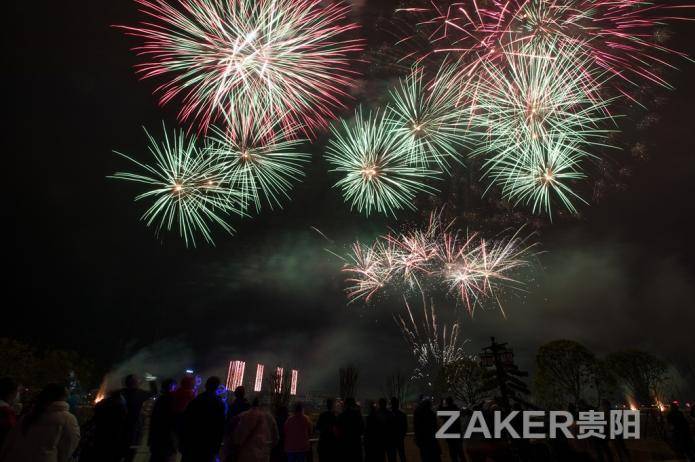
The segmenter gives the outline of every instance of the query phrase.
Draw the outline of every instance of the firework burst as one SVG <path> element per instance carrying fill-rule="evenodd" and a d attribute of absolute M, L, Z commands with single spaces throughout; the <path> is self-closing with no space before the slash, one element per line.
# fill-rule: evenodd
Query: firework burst
<path fill-rule="evenodd" d="M 505 51 L 503 62 L 485 62 L 480 74 L 479 82 L 469 95 L 471 106 L 470 125 L 480 141 L 479 147 L 474 150 L 474 155 L 492 155 L 496 158 L 512 155 L 520 148 L 536 141 L 562 136 L 565 140 L 583 144 L 602 145 L 610 131 L 602 128 L 602 124 L 611 119 L 608 109 L 609 100 L 602 98 L 600 92 L 602 79 L 586 70 L 586 61 L 573 45 L 559 46 L 550 47 L 533 47 L 511 48 Z M 557 52 L 558 47 L 568 50 Z"/>
<path fill-rule="evenodd" d="M 565 207 L 572 212 L 576 212 L 571 199 L 579 196 L 570 189 L 571 181 L 584 178 L 580 169 L 581 159 L 594 157 L 588 153 L 587 148 L 608 149 L 607 139 L 611 131 L 603 126 L 612 122 L 613 116 L 607 111 L 610 100 L 600 97 L 600 78 L 586 71 L 586 59 L 569 51 L 553 54 L 557 47 L 534 46 L 509 49 L 502 60 L 483 63 L 479 84 L 469 92 L 471 104 L 469 121 L 471 136 L 477 138 L 478 144 L 471 154 L 486 157 L 484 165 L 486 176 L 491 179 L 491 183 L 501 188 L 506 197 L 516 202 L 532 203 L 534 212 L 546 211 L 550 215 L 551 193 L 557 196 Z M 577 46 L 567 45 L 576 52 Z"/>
<path fill-rule="evenodd" d="M 443 224 L 439 214 L 432 213 L 428 226 L 423 230 L 414 230 L 403 233 L 391 233 L 377 239 L 372 246 L 355 243 L 343 271 L 349 275 L 347 280 L 350 285 L 347 290 L 349 301 L 363 300 L 367 303 L 378 293 L 394 286 L 413 288 L 421 291 L 424 286 L 440 288 L 447 292 L 456 294 L 456 298 L 472 316 L 478 307 L 495 306 L 504 314 L 501 294 L 523 288 L 520 272 L 530 266 L 531 251 L 535 244 L 529 244 L 529 237 L 522 237 L 520 230 L 512 235 L 487 239 L 476 233 L 467 233 L 454 229 L 454 223 Z"/>
<path fill-rule="evenodd" d="M 401 136 L 408 147 L 408 156 L 411 163 L 425 167 L 436 165 L 439 169 L 448 171 L 450 159 L 460 161 L 459 151 L 465 144 L 465 132 L 460 122 L 461 112 L 456 106 L 459 96 L 459 90 L 452 78 L 454 68 L 442 67 L 435 77 L 429 82 L 425 82 L 422 68 L 414 68 L 406 78 L 401 80 L 396 88 L 391 91 L 392 106 L 389 121 L 393 125 L 393 129 Z"/>
<path fill-rule="evenodd" d="M 471 340 L 459 338 L 460 328 L 458 321 L 443 324 L 438 321 L 434 306 L 430 304 L 429 310 L 423 298 L 423 319 L 417 321 L 407 301 L 405 303 L 407 314 L 406 318 L 400 315 L 393 316 L 411 350 L 417 366 L 414 372 L 414 378 L 428 380 L 430 385 L 437 377 L 442 368 L 448 365 L 469 357 L 464 353 L 464 346 Z"/>
<path fill-rule="evenodd" d="M 551 205 L 555 197 L 570 213 L 576 213 L 575 201 L 586 202 L 570 188 L 573 183 L 586 177 L 581 168 L 581 163 L 583 159 L 591 156 L 572 143 L 564 141 L 561 136 L 556 138 L 551 138 L 546 141 L 534 142 L 527 146 L 513 159 L 507 157 L 500 160 L 493 165 L 488 173 L 495 184 L 500 185 L 503 196 L 517 204 L 522 203 L 532 206 L 533 213 L 543 211 L 552 218 Z"/>
<path fill-rule="evenodd" d="M 436 172 L 412 165 L 408 160 L 408 148 L 396 131 L 392 130 L 387 115 L 387 111 L 370 113 L 365 117 L 360 108 L 351 122 L 343 121 L 340 126 L 332 128 L 332 136 L 328 144 L 326 158 L 333 171 L 345 175 L 334 185 L 342 190 L 345 200 L 354 208 L 368 215 L 374 211 L 388 215 L 395 215 L 396 210 L 413 207 L 412 200 L 418 192 L 432 193 L 436 190 L 424 182 L 427 178 L 435 178 Z"/>
<path fill-rule="evenodd" d="M 326 3 L 316 0 L 154 0 L 135 0 L 149 19 L 134 27 L 121 27 L 129 34 L 143 39 L 144 44 L 134 49 L 147 61 L 136 68 L 143 78 L 160 78 L 165 81 L 156 89 L 162 105 L 179 98 L 181 102 L 180 120 L 195 120 L 203 132 L 222 115 L 254 105 L 276 116 L 283 115 L 293 124 L 302 120 L 307 132 L 326 125 L 347 96 L 356 76 L 353 59 L 363 47 L 363 41 L 348 38 L 348 34 L 358 26 L 347 21 L 350 6 L 339 3 Z"/>
<path fill-rule="evenodd" d="M 348 298 L 352 301 L 359 299 L 363 299 L 367 302 L 391 280 L 395 263 L 392 249 L 386 244 L 379 242 L 372 247 L 363 245 L 359 243 L 353 244 L 352 251 L 348 257 L 351 276 L 345 281 L 350 285 L 347 289 Z"/>
<path fill-rule="evenodd" d="M 612 83 L 626 82 L 633 86 L 645 81 L 669 88 L 668 83 L 654 68 L 674 66 L 669 62 L 673 56 L 687 57 L 684 53 L 665 47 L 659 36 L 659 28 L 675 20 L 691 19 L 686 13 L 694 5 L 673 5 L 666 1 L 657 3 L 641 0 L 496 0 L 482 2 L 474 0 L 470 2 L 414 2 L 419 5 L 402 10 L 418 17 L 420 26 L 426 30 L 433 49 L 420 56 L 421 60 L 432 54 L 451 57 L 459 62 L 459 76 L 470 77 L 483 62 L 498 59 L 501 50 L 513 44 L 532 45 L 555 43 L 578 45 L 591 63 L 617 78 Z"/>
<path fill-rule="evenodd" d="M 292 188 L 293 183 L 304 175 L 303 166 L 310 158 L 310 154 L 296 151 L 304 140 L 293 138 L 291 129 L 279 122 L 270 120 L 267 116 L 256 116 L 252 110 L 246 110 L 242 116 L 227 116 L 224 131 L 213 126 L 210 144 L 223 164 L 232 189 L 238 189 L 248 201 L 253 203 L 257 211 L 261 210 L 262 199 L 272 208 L 276 206 L 281 207 L 283 198 L 289 199 L 288 191 Z"/>
<path fill-rule="evenodd" d="M 527 245 L 527 238 L 521 237 L 519 230 L 509 238 L 487 239 L 474 235 L 467 235 L 464 239 L 460 239 L 457 234 L 448 233 L 441 240 L 449 240 L 454 250 L 444 258 L 440 255 L 440 263 L 443 267 L 442 274 L 443 283 L 448 284 L 452 291 L 456 291 L 470 314 L 472 315 L 477 307 L 486 302 L 492 303 L 506 316 L 499 294 L 508 289 L 520 290 L 523 284 L 515 275 L 519 270 L 529 266 L 528 252 L 533 245 Z"/>
<path fill-rule="evenodd" d="M 187 246 L 196 244 L 195 235 L 200 234 L 208 243 L 212 243 L 210 224 L 215 223 L 229 233 L 234 230 L 227 222 L 228 217 L 233 214 L 242 215 L 243 193 L 229 188 L 228 175 L 219 158 L 206 149 L 197 148 L 195 137 L 186 138 L 183 132 L 176 132 L 170 137 L 164 128 L 164 140 L 160 144 L 145 130 L 149 143 L 148 149 L 154 158 L 152 164 L 142 163 L 129 156 L 116 152 L 121 156 L 129 160 L 141 169 L 141 173 L 119 172 L 115 173 L 112 178 L 145 184 L 149 190 L 137 196 L 135 200 L 152 200 L 152 204 L 145 212 L 142 217 L 148 226 L 155 225 L 158 233 L 163 229 L 170 231 L 176 225 Z"/>

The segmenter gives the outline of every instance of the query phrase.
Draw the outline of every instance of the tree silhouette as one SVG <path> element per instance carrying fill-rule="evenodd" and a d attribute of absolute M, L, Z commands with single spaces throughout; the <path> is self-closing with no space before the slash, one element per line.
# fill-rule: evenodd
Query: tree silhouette
<path fill-rule="evenodd" d="M 663 361 L 649 353 L 638 350 L 626 350 L 610 354 L 606 357 L 607 362 L 622 384 L 636 401 L 640 404 L 645 405 L 653 404 L 660 394 L 662 386 L 667 378 L 668 365 Z"/>
<path fill-rule="evenodd" d="M 535 391 L 539 401 L 549 406 L 563 406 L 570 402 L 576 404 L 583 399 L 588 399 L 587 395 L 596 385 L 595 379 L 597 371 L 596 359 L 593 353 L 581 344 L 570 340 L 556 340 L 545 344 L 540 347 L 536 356 L 537 369 L 534 384 Z"/>
<path fill-rule="evenodd" d="M 339 386 L 340 396 L 342 399 L 351 398 L 355 398 L 356 388 L 359 376 L 359 370 L 353 365 L 347 365 L 339 369 Z"/>
<path fill-rule="evenodd" d="M 0 338 L 0 376 L 8 376 L 13 378 L 28 389 L 30 393 L 37 392 L 48 383 L 67 383 L 69 375 L 72 371 L 82 384 L 88 387 L 96 386 L 97 375 L 95 365 L 91 361 L 79 356 L 76 352 L 57 349 L 40 349 L 32 347 L 22 342 L 7 338 Z"/>
<path fill-rule="evenodd" d="M 408 376 L 400 370 L 397 370 L 386 378 L 384 386 L 384 392 L 387 397 L 397 397 L 401 403 L 403 403 L 409 387 L 410 381 Z"/>
<path fill-rule="evenodd" d="M 470 407 L 475 405 L 485 397 L 485 393 L 482 389 L 485 371 L 475 359 L 466 358 L 444 366 L 443 371 L 444 381 L 448 387 L 447 392 L 452 394 L 456 399 L 466 406 Z"/>

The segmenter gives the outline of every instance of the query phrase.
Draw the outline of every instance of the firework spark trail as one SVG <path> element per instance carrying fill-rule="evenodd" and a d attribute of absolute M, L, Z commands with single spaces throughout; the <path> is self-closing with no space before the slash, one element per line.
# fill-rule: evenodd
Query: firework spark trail
<path fill-rule="evenodd" d="M 136 201 L 146 199 L 155 201 L 145 212 L 142 217 L 148 226 L 156 224 L 157 234 L 163 229 L 171 230 L 176 222 L 180 234 L 187 246 L 196 244 L 195 235 L 199 233 L 208 243 L 212 243 L 210 224 L 215 223 L 228 232 L 233 232 L 233 228 L 226 221 L 229 216 L 235 214 L 243 217 L 244 193 L 231 188 L 228 182 L 228 175 L 218 157 L 207 149 L 197 147 L 195 136 L 186 139 L 184 132 L 175 132 L 170 138 L 164 126 L 164 140 L 160 144 L 145 130 L 149 143 L 148 149 L 154 158 L 153 164 L 142 163 L 127 155 L 115 152 L 139 167 L 143 173 L 117 172 L 111 178 L 140 183 L 148 186 L 149 190 L 137 196 Z"/>
<path fill-rule="evenodd" d="M 666 87 L 670 87 L 667 81 L 655 71 L 655 67 L 675 67 L 669 61 L 673 56 L 688 58 L 685 54 L 660 44 L 657 32 L 659 27 L 680 20 L 692 20 L 693 5 L 673 5 L 666 1 L 656 3 L 640 0 L 493 0 L 487 2 L 474 0 L 469 2 L 455 2 L 440 6 L 435 2 L 423 2 L 421 7 L 405 8 L 401 11 L 419 18 L 420 26 L 428 30 L 428 38 L 435 49 L 432 53 L 451 56 L 458 61 L 461 77 L 471 77 L 484 62 L 497 59 L 501 49 L 514 44 L 541 44 L 556 41 L 578 44 L 591 62 L 617 78 L 612 83 L 625 82 L 634 87 L 642 80 Z M 631 98 L 625 89 L 619 88 L 622 93 Z M 427 53 L 419 59 L 427 58 Z"/>
<path fill-rule="evenodd" d="M 465 353 L 463 346 L 471 340 L 459 338 L 460 329 L 458 321 L 448 324 L 441 325 L 438 321 L 434 306 L 430 304 L 429 310 L 423 298 L 423 318 L 421 322 L 416 320 L 408 302 L 404 300 L 408 316 L 405 320 L 402 315 L 394 316 L 394 320 L 399 327 L 406 341 L 410 347 L 417 366 L 414 372 L 414 378 L 434 379 L 442 367 L 459 361 L 468 357 Z"/>
<path fill-rule="evenodd" d="M 144 43 L 134 49 L 146 61 L 136 67 L 142 79 L 157 78 L 164 80 L 156 89 L 162 105 L 180 99 L 179 119 L 195 121 L 203 132 L 221 116 L 253 105 L 276 116 L 283 115 L 293 125 L 301 121 L 307 134 L 325 126 L 334 116 L 334 109 L 341 108 L 358 74 L 354 69 L 355 59 L 363 47 L 364 41 L 347 37 L 358 26 L 347 21 L 350 6 L 342 3 L 326 3 L 316 0 L 148 0 L 135 0 L 148 18 L 135 27 L 119 26 L 129 34 L 142 39 Z"/>
<path fill-rule="evenodd" d="M 530 266 L 531 249 L 536 245 L 528 242 L 530 236 L 522 237 L 520 230 L 510 236 L 487 239 L 476 233 L 465 234 L 453 228 L 453 222 L 447 225 L 442 224 L 439 214 L 433 212 L 428 227 L 423 230 L 414 230 L 403 233 L 392 233 L 379 237 L 371 246 L 355 243 L 343 271 L 349 275 L 347 280 L 350 285 L 346 291 L 350 302 L 361 300 L 369 303 L 376 294 L 391 286 L 401 284 L 421 290 L 424 284 L 442 288 L 449 292 L 455 292 L 459 301 L 472 317 L 477 308 L 492 304 L 505 314 L 499 295 L 509 290 L 522 290 L 523 284 L 517 273 Z"/>
<path fill-rule="evenodd" d="M 275 206 L 282 207 L 282 198 L 290 199 L 288 192 L 292 187 L 294 182 L 304 176 L 303 166 L 310 160 L 310 154 L 296 150 L 305 140 L 292 138 L 292 129 L 276 120 L 271 120 L 267 115 L 260 115 L 249 108 L 241 114 L 226 115 L 225 130 L 212 127 L 209 144 L 225 167 L 231 188 L 240 190 L 247 199 L 246 207 L 251 201 L 259 212 L 262 202 L 268 203 L 271 209 Z"/>
<path fill-rule="evenodd" d="M 413 199 L 417 192 L 433 193 L 435 189 L 424 182 L 427 178 L 435 178 L 436 172 L 412 165 L 408 161 L 408 147 L 391 127 L 387 117 L 388 111 L 369 113 L 365 116 L 360 107 L 355 114 L 355 118 L 351 121 L 342 120 L 340 124 L 331 128 L 332 135 L 326 150 L 326 159 L 332 167 L 331 171 L 340 173 L 342 177 L 334 186 L 342 190 L 346 202 L 353 208 L 368 215 L 374 211 L 388 215 L 395 215 L 396 210 L 407 208 L 413 209 Z"/>

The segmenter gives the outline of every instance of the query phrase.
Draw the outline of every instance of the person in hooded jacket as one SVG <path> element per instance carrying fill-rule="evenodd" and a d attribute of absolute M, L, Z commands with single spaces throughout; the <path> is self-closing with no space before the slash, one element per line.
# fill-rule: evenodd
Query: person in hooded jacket
<path fill-rule="evenodd" d="M 68 392 L 64 386 L 57 384 L 49 384 L 40 392 L 34 405 L 31 409 L 10 432 L 0 453 L 0 462 L 66 462 L 70 460 L 79 443 L 80 437 L 80 430 L 76 417 L 69 412 L 69 406 L 67 402 Z"/>

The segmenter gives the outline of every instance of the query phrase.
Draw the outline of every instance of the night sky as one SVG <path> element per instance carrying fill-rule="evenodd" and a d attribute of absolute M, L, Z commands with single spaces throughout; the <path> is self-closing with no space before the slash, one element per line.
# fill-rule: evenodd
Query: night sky
<path fill-rule="evenodd" d="M 157 236 L 138 220 L 144 205 L 131 202 L 139 187 L 105 178 L 128 165 L 111 150 L 145 156 L 144 126 L 159 131 L 162 119 L 171 127 L 176 125 L 174 107 L 160 108 L 151 92 L 154 82 L 139 82 L 132 69 L 137 60 L 129 48 L 137 43 L 109 25 L 134 23 L 139 17 L 131 0 L 23 2 L 6 16 L 6 21 L 20 24 L 19 36 L 6 43 L 10 80 L 3 88 L 13 105 L 6 112 L 10 142 L 3 155 L 13 157 L 11 207 L 3 207 L 6 223 L 14 223 L 15 233 L 5 251 L 5 299 L 0 334 L 38 345 L 74 349 L 106 366 L 128 361 L 125 366 L 181 370 L 188 366 L 219 372 L 228 358 L 255 358 L 295 365 L 304 371 L 307 388 L 334 389 L 339 365 L 352 361 L 362 369 L 365 389 L 378 390 L 387 371 L 410 366 L 408 351 L 391 317 L 391 302 L 367 308 L 346 304 L 339 261 L 325 249 L 342 252 L 354 238 L 374 236 L 397 222 L 351 213 L 331 184 L 333 179 L 320 155 L 325 135 L 311 149 L 315 157 L 284 210 L 264 210 L 260 216 L 236 224 L 236 236 L 216 235 L 216 247 L 200 244 L 197 249 L 187 249 L 175 235 Z M 693 186 L 695 182 L 695 63 L 675 59 L 680 71 L 668 75 L 676 90 L 658 92 L 665 102 L 651 111 L 658 118 L 639 134 L 648 147 L 650 160 L 635 165 L 624 189 L 613 191 L 599 203 L 581 207 L 582 216 L 541 228 L 539 270 L 527 293 L 508 301 L 506 321 L 497 311 L 479 312 L 473 320 L 462 317 L 471 352 L 477 352 L 492 334 L 512 344 L 522 367 L 530 368 L 538 345 L 561 337 L 581 341 L 600 355 L 616 349 L 641 348 L 677 361 L 695 353 L 692 344 L 695 322 L 695 262 Z M 695 23 L 674 25 L 671 45 L 695 56 Z M 372 1 L 362 13 L 368 33 L 382 5 Z M 636 120 L 621 120 L 626 131 L 635 130 Z M 320 229 L 332 243 L 311 229 Z"/>

